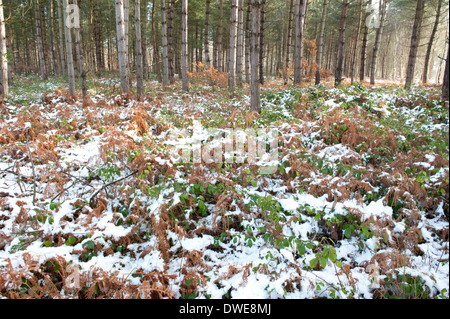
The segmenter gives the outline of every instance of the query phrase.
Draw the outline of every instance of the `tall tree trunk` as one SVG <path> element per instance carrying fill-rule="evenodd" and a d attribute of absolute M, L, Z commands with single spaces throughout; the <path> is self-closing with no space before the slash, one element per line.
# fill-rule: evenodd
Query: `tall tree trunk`
<path fill-rule="evenodd" d="M 87 96 L 86 75 L 85 67 L 84 62 L 84 54 L 82 44 L 81 33 L 80 29 L 81 27 L 81 23 L 75 27 L 76 49 L 78 57 L 79 67 L 81 82 L 82 96 L 83 98 Z M 73 4 L 77 7 L 78 7 L 78 0 L 73 0 Z"/>
<path fill-rule="evenodd" d="M 259 60 L 260 58 L 259 64 L 259 68 L 260 68 L 259 72 L 260 80 L 260 84 L 263 85 L 264 83 L 264 70 L 263 66 L 264 56 L 264 50 L 265 30 L 265 8 L 266 0 L 262 0 L 261 3 L 261 11 L 260 16 L 261 14 L 261 19 L 260 30 L 261 28 L 260 35 L 260 44 L 259 51 L 260 49 L 259 56 Z"/>
<path fill-rule="evenodd" d="M 49 5 L 50 18 L 49 27 L 50 47 L 50 51 L 52 62 L 53 67 L 53 71 L 54 75 L 59 74 L 58 69 L 58 64 L 55 51 L 54 45 L 53 26 L 54 15 L 53 8 L 53 0 L 50 0 Z"/>
<path fill-rule="evenodd" d="M 210 4 L 211 0 L 206 0 L 206 6 L 205 19 L 204 38 L 204 46 L 205 62 L 208 69 L 211 63 L 209 48 L 209 28 L 210 8 Z"/>
<path fill-rule="evenodd" d="M 364 27 L 364 31 L 362 48 L 361 51 L 360 76 L 360 80 L 361 82 L 365 80 L 366 67 L 367 53 L 366 54 L 367 50 L 368 32 L 368 27 Z"/>
<path fill-rule="evenodd" d="M 124 0 L 115 0 L 116 22 L 117 35 L 118 49 L 118 54 L 120 77 L 122 90 L 125 94 L 130 92 L 130 83 L 128 69 L 127 64 L 128 66 L 128 52 L 127 48 L 128 44 L 126 41 L 125 15 L 124 10 Z"/>
<path fill-rule="evenodd" d="M 42 78 L 47 79 L 47 74 L 45 66 L 44 51 L 42 37 L 41 21 L 39 11 L 39 1 L 35 0 L 35 14 L 36 34 L 36 38 L 38 50 L 39 64 Z"/>
<path fill-rule="evenodd" d="M 144 77 L 143 65 L 142 44 L 141 19 L 141 5 L 140 0 L 135 0 L 135 31 L 136 53 L 136 69 L 137 91 L 137 100 L 141 102 L 143 97 L 144 91 L 144 87 L 143 83 Z"/>
<path fill-rule="evenodd" d="M 236 76 L 237 84 L 240 88 L 242 86 L 243 68 L 243 10 L 244 0 L 238 0 L 238 20 L 237 35 L 237 39 L 236 70 Z"/>
<path fill-rule="evenodd" d="M 73 57 L 73 47 L 71 30 L 68 26 L 68 22 L 69 16 L 67 10 L 68 0 L 63 0 L 64 23 L 65 34 L 66 46 L 66 57 L 68 72 L 68 89 L 69 93 L 73 98 L 75 95 L 75 75 Z"/>
<path fill-rule="evenodd" d="M 295 37 L 294 60 L 294 85 L 299 85 L 302 81 L 302 75 L 303 69 L 302 65 L 303 59 L 303 45 L 304 19 L 306 0 L 297 0 L 296 4 L 295 17 Z"/>
<path fill-rule="evenodd" d="M 374 44 L 372 58 L 370 77 L 370 83 L 371 85 L 375 85 L 376 73 L 377 62 L 379 49 L 381 44 L 381 40 L 383 32 L 385 20 L 386 12 L 387 0 L 380 0 L 380 5 L 379 3 L 380 11 L 380 23 L 379 27 L 376 32 L 375 42 Z M 418 0 L 421 1 L 423 0 Z"/>
<path fill-rule="evenodd" d="M 8 65 L 7 58 L 6 33 L 2 0 L 0 0 L 0 96 L 7 97 L 9 92 L 8 81 Z"/>
<path fill-rule="evenodd" d="M 106 66 L 103 54 L 103 42 L 100 24 L 101 20 L 100 11 L 100 5 L 98 1 L 96 1 L 95 0 L 93 16 L 94 14 L 94 31 L 95 51 L 97 64 L 97 68 L 98 72 L 100 72 L 104 71 Z"/>
<path fill-rule="evenodd" d="M 315 84 L 318 85 L 321 81 L 321 69 L 322 61 L 324 36 L 325 32 L 325 26 L 327 14 L 327 10 L 328 0 L 323 0 L 321 26 L 318 45 L 316 63 L 317 63 L 317 67 L 315 80 Z"/>
<path fill-rule="evenodd" d="M 168 60 L 169 76 L 169 80 L 170 84 L 173 84 L 175 80 L 174 77 L 175 72 L 174 67 L 174 55 L 175 47 L 173 39 L 173 28 L 174 12 L 175 0 L 167 0 L 169 1 L 167 25 L 167 32 L 168 54 Z"/>
<path fill-rule="evenodd" d="M 344 48 L 345 46 L 345 33 L 347 16 L 348 8 L 348 4 L 349 6 L 348 0 L 343 0 L 342 7 L 341 17 L 340 22 L 339 37 L 338 48 L 337 63 L 335 75 L 335 87 L 339 86 L 341 84 L 343 73 Z"/>
<path fill-rule="evenodd" d="M 185 92 L 189 90 L 188 70 L 187 71 L 188 65 L 188 9 L 188 0 L 182 0 L 182 4 L 181 27 L 181 44 L 182 54 L 181 58 L 182 68 L 182 88 Z"/>
<path fill-rule="evenodd" d="M 435 36 L 438 28 L 440 17 L 440 13 L 442 5 L 442 0 L 439 0 L 438 5 L 438 7 L 436 13 L 435 21 L 431 35 L 428 44 L 425 59 L 423 74 L 422 79 L 423 84 L 426 84 L 428 80 L 428 71 L 430 60 L 431 53 Z"/>
<path fill-rule="evenodd" d="M 143 78 L 144 80 L 148 80 L 149 76 L 149 65 L 148 46 L 147 37 L 148 15 L 148 0 L 143 0 L 141 3 L 141 7 L 143 8 L 142 13 L 141 19 L 142 21 L 141 38 L 142 42 L 142 50 L 143 70 Z"/>
<path fill-rule="evenodd" d="M 59 30 L 59 40 L 60 58 L 60 62 L 61 74 L 64 74 L 66 71 L 66 67 L 64 53 L 64 28 L 64 22 L 63 24 L 64 19 L 62 11 L 61 12 L 62 3 L 61 1 L 57 1 L 58 16 Z"/>
<path fill-rule="evenodd" d="M 291 45 L 292 25 L 292 20 L 294 4 L 294 0 L 290 0 L 290 3 L 288 17 L 288 27 L 287 34 L 286 49 L 285 68 L 283 74 L 284 72 L 284 85 L 287 85 L 289 79 L 288 78 L 288 69 L 290 66 L 290 55 L 291 55 L 290 51 Z"/>
<path fill-rule="evenodd" d="M 223 0 L 220 0 L 219 5 L 219 19 L 217 31 L 217 68 L 219 72 L 223 72 L 224 71 L 222 54 L 223 54 L 222 50 L 223 46 L 223 38 L 222 40 L 223 34 Z"/>
<path fill-rule="evenodd" d="M 230 91 L 234 91 L 235 87 L 235 71 L 236 43 L 237 15 L 238 5 L 237 7 L 238 0 L 232 0 L 231 4 L 230 23 L 230 33 L 229 52 L 228 75 L 228 87 Z"/>
<path fill-rule="evenodd" d="M 252 0 L 252 34 L 251 57 L 251 110 L 256 112 L 261 113 L 260 93 L 259 70 L 258 64 L 259 58 L 259 52 L 258 48 L 259 42 L 260 22 L 261 16 L 260 18 L 261 7 L 262 5 L 261 0 Z"/>
<path fill-rule="evenodd" d="M 166 0 L 161 0 L 161 12 L 162 34 L 162 47 L 163 69 L 163 86 L 168 86 L 169 84 L 169 66 L 168 47 L 167 26 L 167 13 Z"/>
<path fill-rule="evenodd" d="M 97 63 L 95 51 L 94 43 L 94 16 L 93 12 L 94 12 L 93 4 L 93 0 L 90 0 L 89 5 L 89 38 L 90 42 L 89 49 L 92 62 L 92 69 L 94 73 L 97 73 Z"/>
<path fill-rule="evenodd" d="M 245 75 L 246 83 L 250 83 L 251 79 L 250 74 L 250 62 L 251 40 L 252 38 L 250 26 L 251 22 L 251 0 L 247 0 L 247 12 L 245 28 Z"/>
<path fill-rule="evenodd" d="M 351 84 L 355 83 L 354 82 L 355 72 L 355 68 L 357 55 L 357 51 L 359 40 L 360 35 L 361 27 L 363 12 L 363 0 L 360 0 L 359 9 L 359 17 L 357 29 L 355 39 L 351 64 Z"/>
<path fill-rule="evenodd" d="M 410 51 L 407 68 L 406 74 L 405 89 L 409 89 L 414 79 L 415 66 L 420 39 L 420 32 L 423 15 L 424 9 L 424 0 L 417 0 L 417 4 L 414 23 L 413 28 L 411 39 Z"/>
<path fill-rule="evenodd" d="M 445 101 L 449 101 L 449 73 L 450 53 L 450 41 L 448 40 L 447 39 L 448 44 L 447 53 L 447 57 L 445 67 L 443 84 L 442 89 L 442 99 Z"/>
<path fill-rule="evenodd" d="M 10 22 L 8 24 L 8 30 L 6 30 L 6 26 L 5 24 L 5 29 L 7 40 L 7 51 L 10 52 L 11 57 L 8 60 L 8 80 L 10 86 L 13 82 L 13 80 L 12 76 L 15 69 L 16 69 L 17 57 L 19 50 L 15 50 L 15 45 L 17 41 L 14 40 L 13 29 L 13 24 L 11 20 L 12 18 L 12 0 L 8 0 L 8 6 L 9 10 L 8 14 L 10 18 Z"/>
<path fill-rule="evenodd" d="M 126 55 L 125 66 L 127 71 L 127 76 L 129 83 L 128 87 L 131 93 L 132 84 L 131 69 L 130 63 L 129 40 L 129 31 L 130 7 L 130 3 L 129 5 L 130 0 L 122 0 L 123 1 L 124 17 L 124 31 L 125 41 L 124 39 L 125 47 L 125 57 Z"/>
<path fill-rule="evenodd" d="M 152 6 L 152 10 L 151 14 L 152 18 L 152 26 L 151 24 L 152 30 L 152 34 L 153 54 L 153 60 L 154 72 L 156 73 L 158 82 L 160 83 L 162 82 L 161 71 L 160 61 L 159 50 L 159 45 L 157 45 L 156 37 L 155 20 L 155 16 L 156 0 L 153 0 Z"/>

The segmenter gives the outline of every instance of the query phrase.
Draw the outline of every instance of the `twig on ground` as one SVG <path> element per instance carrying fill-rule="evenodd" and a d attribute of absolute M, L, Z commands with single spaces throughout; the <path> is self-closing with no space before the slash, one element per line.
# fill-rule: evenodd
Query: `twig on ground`
<path fill-rule="evenodd" d="M 32 168 L 33 178 L 33 201 L 32 199 L 33 206 L 35 206 L 36 192 L 36 178 L 35 169 L 34 165 L 33 160 L 29 146 L 28 137 L 27 135 L 26 137 L 26 145 Z"/>
<path fill-rule="evenodd" d="M 126 176 L 119 179 L 111 182 L 107 184 L 104 185 L 93 194 L 90 199 L 89 202 L 90 206 L 92 204 L 92 200 L 97 196 L 99 192 L 114 184 L 119 182 L 132 176 L 138 173 L 138 170 L 136 170 Z"/>

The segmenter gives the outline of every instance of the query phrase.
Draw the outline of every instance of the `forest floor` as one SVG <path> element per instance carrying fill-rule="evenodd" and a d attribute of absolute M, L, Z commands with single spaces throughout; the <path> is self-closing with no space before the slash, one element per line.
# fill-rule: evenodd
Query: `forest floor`
<path fill-rule="evenodd" d="M 449 298 L 449 105 L 441 101 L 439 88 L 415 86 L 409 92 L 394 84 L 378 87 L 357 84 L 336 89 L 328 85 L 295 87 L 285 86 L 276 80 L 269 81 L 262 89 L 262 113 L 258 115 L 249 112 L 250 97 L 246 88 L 231 94 L 225 89 L 199 81 L 186 94 L 177 85 L 164 89 L 155 81 L 147 81 L 145 101 L 138 102 L 129 96 L 120 94 L 118 80 L 107 78 L 89 80 L 89 98 L 72 100 L 64 89 L 65 83 L 57 79 L 45 82 L 33 76 L 17 76 L 11 90 L 11 96 L 0 104 L 0 293 L 3 298 L 404 298 Z M 205 144 L 217 134 L 254 128 L 278 131 L 278 149 L 275 172 L 263 173 L 258 162 L 176 163 L 173 145 L 189 147 L 192 140 L 180 137 L 178 129 L 183 128 Z"/>

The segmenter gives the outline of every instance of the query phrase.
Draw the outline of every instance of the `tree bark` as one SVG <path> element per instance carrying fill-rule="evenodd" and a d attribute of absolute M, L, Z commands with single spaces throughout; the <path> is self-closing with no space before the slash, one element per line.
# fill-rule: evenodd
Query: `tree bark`
<path fill-rule="evenodd" d="M 82 96 L 83 98 L 87 96 L 86 75 L 84 61 L 84 54 L 82 45 L 81 34 L 80 27 L 81 29 L 81 23 L 76 27 L 75 27 L 76 49 L 78 57 L 79 67 L 81 82 Z M 78 7 L 78 3 L 77 0 L 73 0 L 73 4 Z"/>
<path fill-rule="evenodd" d="M 35 14 L 36 34 L 36 38 L 38 50 L 39 63 L 41 75 L 43 79 L 47 79 L 47 74 L 45 65 L 44 52 L 42 37 L 41 21 L 39 11 L 39 1 L 35 0 Z"/>
<path fill-rule="evenodd" d="M 93 0 L 89 0 L 89 41 L 90 39 L 89 49 L 92 62 L 92 69 L 94 73 L 97 73 L 97 63 L 95 51 L 94 43 L 94 13 L 93 15 L 94 9 Z"/>
<path fill-rule="evenodd" d="M 119 66 L 121 85 L 123 93 L 130 93 L 130 83 L 128 69 L 127 64 L 128 66 L 128 52 L 127 48 L 126 35 L 124 5 L 124 0 L 115 0 L 116 22 L 117 36 L 118 48 L 118 52 Z"/>
<path fill-rule="evenodd" d="M 405 85 L 405 89 L 409 89 L 414 79 L 415 63 L 416 63 L 418 47 L 419 47 L 420 37 L 421 22 L 422 22 L 424 7 L 424 0 L 417 0 L 417 4 L 415 17 L 412 34 L 411 39 L 410 51 L 407 68 L 406 75 Z"/>
<path fill-rule="evenodd" d="M 260 29 L 261 29 L 260 33 L 260 37 L 259 58 L 260 59 L 259 64 L 259 68 L 260 84 L 264 86 L 264 69 L 263 65 L 264 57 L 264 52 L 265 32 L 265 8 L 266 0 L 262 0 L 261 3 L 261 13 L 260 11 L 261 18 Z"/>
<path fill-rule="evenodd" d="M 422 79 L 423 84 L 427 84 L 428 80 L 428 71 L 430 60 L 431 53 L 435 36 L 439 25 L 440 13 L 442 5 L 442 0 L 439 0 L 438 5 L 438 7 L 436 13 L 435 21 L 431 35 L 428 44 L 425 59 L 423 74 Z"/>
<path fill-rule="evenodd" d="M 236 81 L 238 86 L 240 87 L 242 86 L 243 78 L 243 10 L 244 0 L 238 0 L 238 16 L 237 39 L 237 43 L 236 66 Z"/>
<path fill-rule="evenodd" d="M 258 47 L 259 43 L 260 21 L 261 4 L 261 0 L 252 0 L 252 34 L 251 57 L 251 111 L 255 111 L 261 114 L 260 95 L 259 68 L 258 66 L 259 56 L 259 52 Z"/>
<path fill-rule="evenodd" d="M 54 44 L 53 25 L 54 16 L 53 7 L 53 0 L 50 0 L 49 5 L 50 22 L 49 23 L 50 51 L 52 62 L 53 67 L 53 71 L 54 75 L 59 74 L 58 69 L 58 64 L 55 52 Z"/>
<path fill-rule="evenodd" d="M 302 65 L 303 59 L 303 37 L 304 25 L 305 3 L 306 0 L 297 0 L 296 4 L 295 17 L 295 24 L 296 28 L 295 37 L 294 60 L 294 85 L 301 84 L 302 80 L 302 73 L 303 69 Z"/>
<path fill-rule="evenodd" d="M 182 68 L 182 88 L 185 92 L 189 90 L 189 83 L 187 71 L 188 65 L 188 0 L 182 0 L 182 4 L 181 27 L 181 44 L 182 54 L 181 58 Z"/>
<path fill-rule="evenodd" d="M 340 23 L 339 35 L 338 50 L 337 63 L 335 75 L 335 87 L 337 87 L 342 83 L 343 69 L 344 50 L 345 44 L 345 33 L 347 16 L 348 8 L 348 4 L 349 6 L 348 0 L 343 0 L 341 16 Z"/>
<path fill-rule="evenodd" d="M 94 21 L 94 32 L 95 52 L 97 64 L 97 68 L 98 72 L 104 71 L 105 69 L 105 61 L 103 55 L 103 42 L 100 24 L 101 19 L 100 12 L 100 4 L 96 0 L 93 9 Z"/>
<path fill-rule="evenodd" d="M 210 4 L 211 0 L 206 0 L 206 5 L 205 20 L 204 39 L 204 45 L 205 63 L 208 69 L 211 63 L 209 48 L 209 28 L 210 8 Z"/>
<path fill-rule="evenodd" d="M 366 52 L 367 52 L 368 32 L 369 30 L 367 25 L 365 22 L 363 29 L 363 38 L 361 51 L 360 72 L 360 80 L 362 83 L 365 79 L 366 65 L 366 60 L 367 56 Z M 369 13 L 365 16 L 365 18 L 369 17 Z M 371 4 L 371 1 L 368 3 Z"/>
<path fill-rule="evenodd" d="M 137 100 L 141 102 L 144 94 L 144 87 L 143 83 L 144 77 L 143 63 L 142 46 L 142 41 L 141 18 L 141 5 L 140 0 L 135 0 L 135 31 L 136 53 L 136 69 L 137 91 Z"/>
<path fill-rule="evenodd" d="M 246 83 L 250 83 L 251 79 L 250 74 L 250 59 L 251 43 L 251 39 L 252 39 L 250 26 L 251 22 L 251 0 L 247 0 L 247 13 L 245 29 L 245 75 Z"/>
<path fill-rule="evenodd" d="M 445 101 L 449 101 L 449 72 L 450 52 L 450 41 L 448 40 L 447 39 L 448 44 L 447 53 L 447 57 L 445 67 L 443 84 L 442 89 L 442 99 Z"/>
<path fill-rule="evenodd" d="M 161 0 L 161 12 L 162 34 L 162 47 L 163 69 L 163 86 L 168 86 L 169 84 L 169 67 L 168 48 L 167 27 L 167 13 L 166 0 Z"/>
<path fill-rule="evenodd" d="M 372 60 L 370 76 L 370 83 L 371 85 L 375 85 L 376 75 L 376 71 L 378 55 L 379 49 L 381 44 L 381 40 L 383 32 L 385 20 L 386 10 L 387 0 L 380 0 L 380 5 L 379 3 L 380 11 L 380 25 L 376 32 L 375 42 L 374 45 L 373 49 Z M 418 0 L 421 1 L 423 0 Z"/>
<path fill-rule="evenodd" d="M 153 0 L 152 7 L 151 15 L 152 17 L 152 26 L 151 24 L 152 29 L 152 33 L 153 53 L 153 62 L 154 72 L 156 73 L 158 82 L 160 83 L 162 82 L 161 71 L 160 61 L 159 50 L 159 45 L 157 45 L 156 37 L 155 20 L 155 16 L 156 0 Z"/>
<path fill-rule="evenodd" d="M 175 80 L 174 75 L 175 75 L 174 64 L 174 51 L 173 30 L 174 8 L 175 4 L 175 0 L 167 0 L 169 1 L 167 25 L 167 34 L 168 56 L 168 62 L 169 74 L 168 72 L 169 80 L 170 84 L 173 84 Z"/>
<path fill-rule="evenodd" d="M 291 45 L 292 25 L 292 19 L 294 4 L 294 0 L 290 0 L 290 3 L 288 17 L 288 26 L 287 33 L 286 48 L 285 67 L 283 72 L 284 80 L 284 85 L 287 85 L 288 81 L 289 81 L 288 76 L 288 69 L 290 66 L 290 55 L 291 55 L 290 51 Z"/>
<path fill-rule="evenodd" d="M 68 18 L 67 8 L 68 4 L 68 0 L 63 0 L 64 22 L 65 35 L 66 45 L 66 57 L 68 72 L 68 89 L 69 93 L 73 98 L 75 95 L 75 77 L 73 57 L 73 47 L 71 29 L 67 26 Z"/>
<path fill-rule="evenodd" d="M 141 23 L 142 27 L 141 31 L 142 49 L 143 71 L 143 78 L 144 80 L 148 80 L 149 76 L 149 64 L 148 47 L 147 36 L 148 14 L 148 0 L 143 0 L 141 3 L 141 7 L 143 8 L 141 18 Z"/>
<path fill-rule="evenodd" d="M 6 33 L 2 0 L 0 0 L 0 96 L 7 97 L 9 92 L 8 81 L 8 64 L 7 60 Z"/>
<path fill-rule="evenodd" d="M 62 2 L 58 1 L 57 4 L 58 13 L 59 33 L 59 40 L 60 58 L 60 62 L 61 74 L 65 73 L 66 71 L 66 67 L 64 53 L 64 23 L 63 25 L 64 18 L 61 10 Z"/>
<path fill-rule="evenodd" d="M 355 68 L 357 55 L 357 51 L 359 40 L 360 35 L 361 27 L 363 12 L 363 0 L 360 0 L 359 9 L 359 17 L 355 40 L 352 57 L 351 66 L 351 84 L 355 83 L 354 82 L 355 72 Z"/>
<path fill-rule="evenodd" d="M 323 3 L 322 12 L 322 16 L 319 39 L 316 62 L 317 64 L 317 68 L 316 72 L 315 83 L 316 85 L 320 84 L 321 80 L 321 69 L 322 61 L 324 36 L 325 32 L 325 26 L 327 14 L 327 10 L 328 0 L 324 0 Z"/>
<path fill-rule="evenodd" d="M 220 0 L 219 7 L 219 21 L 217 31 L 217 68 L 219 72 L 223 72 L 224 71 L 223 67 L 223 63 L 222 54 L 223 54 L 222 49 L 223 45 L 222 41 L 223 25 L 223 0 Z"/>
<path fill-rule="evenodd" d="M 236 43 L 237 19 L 236 21 L 238 8 L 237 6 L 238 0 L 232 0 L 231 4 L 230 23 L 230 36 L 229 49 L 228 72 L 228 89 L 233 92 L 235 88 L 235 71 Z"/>

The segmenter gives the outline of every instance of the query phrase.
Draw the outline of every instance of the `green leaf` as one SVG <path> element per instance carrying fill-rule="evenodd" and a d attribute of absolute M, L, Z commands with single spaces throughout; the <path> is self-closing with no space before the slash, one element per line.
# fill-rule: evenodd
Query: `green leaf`
<path fill-rule="evenodd" d="M 316 267 L 318 263 L 318 259 L 316 258 L 315 258 L 311 260 L 310 263 L 311 268 L 316 268 Z"/>
<path fill-rule="evenodd" d="M 45 245 L 43 246 L 49 247 L 53 244 L 52 243 L 51 241 L 46 241 L 42 243 Z"/>
<path fill-rule="evenodd" d="M 95 247 L 95 245 L 93 241 L 87 241 L 85 244 L 86 247 L 87 245 L 89 249 L 93 250 Z"/>
<path fill-rule="evenodd" d="M 71 236 L 66 240 L 65 244 L 68 246 L 74 245 L 75 244 L 77 239 L 75 238 L 77 237 Z"/>
<path fill-rule="evenodd" d="M 350 228 L 346 228 L 344 232 L 345 237 L 350 238 L 351 236 L 352 231 L 351 230 Z"/>
<path fill-rule="evenodd" d="M 319 260 L 320 266 L 323 268 L 325 268 L 327 263 L 328 258 L 324 257 L 320 257 Z"/>
<path fill-rule="evenodd" d="M 333 262 L 335 262 L 337 257 L 336 250 L 334 248 L 330 248 L 330 252 L 328 258 Z"/>

